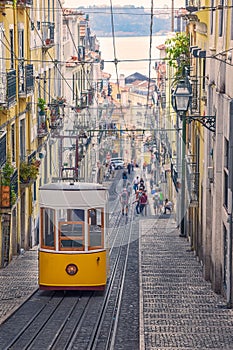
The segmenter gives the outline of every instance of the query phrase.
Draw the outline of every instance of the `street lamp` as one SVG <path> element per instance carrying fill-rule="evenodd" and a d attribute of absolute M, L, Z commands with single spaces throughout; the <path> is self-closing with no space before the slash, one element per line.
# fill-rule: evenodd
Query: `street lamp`
<path fill-rule="evenodd" d="M 175 89 L 172 93 L 172 106 L 177 114 L 181 118 L 182 124 L 182 168 L 181 191 L 181 210 L 180 233 L 180 237 L 186 237 L 185 226 L 185 213 L 186 215 L 185 206 L 185 188 L 186 166 L 185 162 L 186 148 L 186 114 L 189 108 L 191 102 L 192 96 L 191 88 L 190 83 L 182 79 L 177 85 Z"/>

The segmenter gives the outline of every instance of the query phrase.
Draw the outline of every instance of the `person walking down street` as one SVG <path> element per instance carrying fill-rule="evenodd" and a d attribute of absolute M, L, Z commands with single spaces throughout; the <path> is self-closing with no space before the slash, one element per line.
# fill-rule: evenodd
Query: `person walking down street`
<path fill-rule="evenodd" d="M 138 189 L 139 181 L 140 181 L 139 176 L 136 176 L 133 181 L 133 188 L 135 192 L 135 195 Z"/>
<path fill-rule="evenodd" d="M 124 188 L 122 192 L 120 194 L 120 200 L 122 212 L 122 215 L 126 215 L 127 217 L 128 213 L 129 197 L 128 190 L 127 192 L 127 188 Z"/>
<path fill-rule="evenodd" d="M 150 179 L 150 188 L 152 191 L 154 183 L 152 176 Z"/>
<path fill-rule="evenodd" d="M 133 173 L 134 169 L 134 161 L 132 159 L 131 164 L 131 170 Z"/>
<path fill-rule="evenodd" d="M 129 198 L 132 192 L 132 187 L 130 182 L 128 181 L 126 185 L 126 188 L 128 192 Z"/>
<path fill-rule="evenodd" d="M 164 209 L 164 213 L 165 215 L 168 209 L 169 213 L 171 213 L 172 209 L 172 202 L 167 199 L 165 199 Z"/>
<path fill-rule="evenodd" d="M 162 214 L 162 210 L 163 204 L 164 199 L 162 191 L 160 191 L 159 194 L 159 201 L 160 211 Z"/>
<path fill-rule="evenodd" d="M 140 179 L 139 185 L 139 189 L 140 189 L 144 190 L 145 188 L 144 181 L 142 177 Z"/>
<path fill-rule="evenodd" d="M 109 171 L 112 178 L 114 177 L 115 168 L 114 163 L 110 163 L 109 167 Z"/>
<path fill-rule="evenodd" d="M 154 213 L 155 215 L 159 213 L 160 203 L 158 194 L 155 194 L 153 197 L 153 203 Z"/>
<path fill-rule="evenodd" d="M 139 200 L 139 204 L 140 212 L 143 216 L 143 212 L 145 211 L 145 216 L 146 214 L 146 210 L 143 209 L 146 207 L 148 199 L 147 195 L 145 190 L 141 192 L 143 193 L 142 194 Z"/>
<path fill-rule="evenodd" d="M 122 174 L 123 183 L 123 187 L 127 186 L 126 185 L 127 179 L 128 179 L 126 171 L 125 170 Z"/>
<path fill-rule="evenodd" d="M 136 203 L 136 208 L 135 206 L 136 214 L 140 214 L 140 198 L 142 195 L 143 191 L 140 189 L 139 188 L 136 192 L 135 202 L 134 200 L 133 203 L 133 204 Z"/>
<path fill-rule="evenodd" d="M 127 167 L 128 173 L 129 175 L 131 171 L 131 163 L 128 163 Z"/>

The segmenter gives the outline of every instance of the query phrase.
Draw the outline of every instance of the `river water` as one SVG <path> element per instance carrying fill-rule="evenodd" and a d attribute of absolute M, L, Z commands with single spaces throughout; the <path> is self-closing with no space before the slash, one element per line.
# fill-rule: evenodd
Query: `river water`
<path fill-rule="evenodd" d="M 116 73 L 116 68 L 117 66 L 118 78 L 120 74 L 124 74 L 126 77 L 136 72 L 138 72 L 149 77 L 149 71 L 151 79 L 155 77 L 155 72 L 154 68 L 155 64 L 155 61 L 160 59 L 160 50 L 157 49 L 157 46 L 164 43 L 168 37 L 164 36 L 152 36 L 151 53 L 151 65 L 150 62 L 150 36 L 143 36 L 141 37 L 115 37 L 115 51 L 114 48 L 113 39 L 110 37 L 98 37 L 100 44 L 100 49 L 102 58 L 104 61 L 104 72 L 111 73 L 111 81 L 116 81 L 117 74 Z M 117 64 L 114 63 L 115 58 L 118 60 Z"/>

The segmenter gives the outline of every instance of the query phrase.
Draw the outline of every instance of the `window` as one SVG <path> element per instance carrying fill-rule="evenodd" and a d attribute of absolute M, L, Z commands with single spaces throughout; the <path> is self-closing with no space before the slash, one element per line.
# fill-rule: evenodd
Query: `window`
<path fill-rule="evenodd" d="M 11 141 L 12 157 L 12 162 L 15 162 L 16 161 L 15 156 L 15 124 L 12 124 L 11 127 Z"/>
<path fill-rule="evenodd" d="M 211 4 L 210 6 L 211 10 L 210 21 L 210 32 L 211 36 L 213 34 L 214 18 L 214 14 L 215 8 L 214 10 L 215 0 L 211 0 Z"/>
<path fill-rule="evenodd" d="M 89 237 L 89 245 L 88 243 L 89 248 L 87 249 L 92 250 L 97 249 L 104 248 L 104 218 L 103 209 L 89 209 L 88 212 L 88 217 Z"/>
<path fill-rule="evenodd" d="M 53 209 L 47 208 L 41 208 L 41 224 L 40 222 L 41 228 L 41 246 L 45 248 L 55 249 L 55 212 Z"/>
<path fill-rule="evenodd" d="M 223 35 L 223 19 L 224 13 L 223 8 L 224 2 L 225 1 L 221 0 L 219 2 L 219 8 L 218 12 L 219 16 L 219 36 L 222 37 Z"/>
<path fill-rule="evenodd" d="M 24 30 L 22 29 L 20 29 L 18 33 L 18 58 L 20 59 L 24 59 Z"/>
<path fill-rule="evenodd" d="M 2 167 L 5 163 L 7 160 L 7 135 L 5 131 L 2 135 L 0 133 L 0 167 Z"/>
<path fill-rule="evenodd" d="M 21 159 L 24 159 L 26 155 L 25 144 L 25 137 L 26 139 L 25 130 L 25 119 L 21 119 L 20 122 L 20 155 Z"/>
<path fill-rule="evenodd" d="M 13 29 L 10 29 L 10 68 L 13 69 L 14 69 L 14 33 Z"/>
<path fill-rule="evenodd" d="M 224 195 L 223 201 L 224 199 L 224 205 L 227 210 L 228 206 L 228 172 L 225 168 L 224 173 L 224 190 L 223 197 Z"/>
<path fill-rule="evenodd" d="M 225 137 L 224 148 L 224 166 L 227 170 L 228 169 L 229 157 L 229 142 Z"/>
<path fill-rule="evenodd" d="M 84 222 L 84 217 L 85 213 L 83 209 L 63 209 L 58 211 L 59 225 L 58 230 L 59 228 L 59 250 L 85 250 Z"/>

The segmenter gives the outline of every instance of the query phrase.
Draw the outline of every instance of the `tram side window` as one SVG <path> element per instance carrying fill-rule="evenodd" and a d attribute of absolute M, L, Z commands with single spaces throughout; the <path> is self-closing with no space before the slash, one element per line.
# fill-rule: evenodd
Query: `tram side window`
<path fill-rule="evenodd" d="M 55 249 L 55 212 L 53 209 L 47 208 L 42 208 L 41 211 L 41 229 L 42 227 L 41 236 L 41 242 L 42 242 L 41 246 L 44 247 L 49 247 L 53 249 Z"/>
<path fill-rule="evenodd" d="M 103 209 L 98 209 L 94 208 L 96 209 L 89 209 L 88 212 L 88 216 L 89 236 L 89 250 L 104 248 L 104 233 L 103 235 L 104 229 L 104 216 Z"/>

